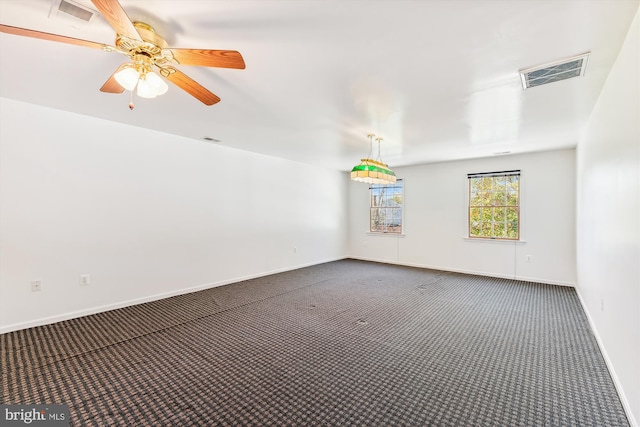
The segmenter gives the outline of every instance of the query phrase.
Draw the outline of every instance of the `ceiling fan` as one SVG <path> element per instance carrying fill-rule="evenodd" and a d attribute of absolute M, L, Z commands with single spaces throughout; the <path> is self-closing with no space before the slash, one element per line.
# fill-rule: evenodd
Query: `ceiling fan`
<path fill-rule="evenodd" d="M 165 40 L 157 34 L 151 26 L 142 22 L 132 22 L 117 0 L 90 0 L 116 32 L 115 46 L 22 28 L 0 24 L 0 31 L 5 33 L 89 47 L 111 52 L 116 51 L 126 55 L 133 61 L 121 65 L 100 88 L 101 92 L 114 93 L 122 93 L 125 89 L 132 90 L 138 85 L 138 96 L 152 98 L 167 91 L 167 84 L 152 71 L 155 67 L 162 76 L 208 106 L 220 102 L 220 98 L 170 64 L 175 64 L 242 69 L 246 68 L 243 58 L 238 51 L 179 48 L 169 48 Z"/>

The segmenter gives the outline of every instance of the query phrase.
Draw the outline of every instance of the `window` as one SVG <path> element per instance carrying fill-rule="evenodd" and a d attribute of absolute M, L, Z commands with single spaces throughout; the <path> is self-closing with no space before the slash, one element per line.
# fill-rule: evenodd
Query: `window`
<path fill-rule="evenodd" d="M 510 240 L 519 240 L 520 234 L 520 170 L 511 171 L 468 174 L 469 196 L 469 237 Z"/>
<path fill-rule="evenodd" d="M 402 234 L 403 212 L 403 181 L 399 179 L 393 184 L 383 185 L 385 184 L 372 184 L 370 188 L 370 232 Z"/>

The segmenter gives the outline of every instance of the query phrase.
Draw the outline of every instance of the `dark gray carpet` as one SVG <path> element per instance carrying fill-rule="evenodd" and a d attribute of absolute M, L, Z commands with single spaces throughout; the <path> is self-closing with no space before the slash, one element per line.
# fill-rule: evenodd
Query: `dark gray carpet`
<path fill-rule="evenodd" d="M 325 264 L 63 322 L 1 335 L 2 403 L 69 403 L 72 425 L 287 426 L 629 426 L 627 419 L 574 289 L 563 287 L 347 260 Z"/>

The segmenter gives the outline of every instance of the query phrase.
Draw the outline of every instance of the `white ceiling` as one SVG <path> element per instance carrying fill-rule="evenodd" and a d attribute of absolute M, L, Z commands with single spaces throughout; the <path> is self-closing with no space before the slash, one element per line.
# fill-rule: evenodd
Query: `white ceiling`
<path fill-rule="evenodd" d="M 206 136 L 217 139 L 223 145 L 347 171 L 369 152 L 367 132 L 383 136 L 382 159 L 392 167 L 431 162 L 490 156 L 498 152 L 522 153 L 575 146 L 620 48 L 640 1 L 636 0 L 474 0 L 374 1 L 260 0 L 254 1 L 120 0 L 130 19 L 149 23 L 172 47 L 239 50 L 246 61 L 246 70 L 177 66 L 184 72 L 223 99 L 218 105 L 206 106 L 171 84 L 168 93 L 153 100 L 134 98 L 135 111 L 128 110 L 129 92 L 118 95 L 101 93 L 99 88 L 120 64 L 128 59 L 122 54 L 5 34 L 0 34 L 0 96 L 191 138 L 200 145 Z M 88 23 L 50 13 L 52 0 L 0 0 L 0 23 L 114 45 L 114 31 L 101 16 Z M 591 52 L 585 76 L 522 91 L 517 71 L 587 52 Z M 74 0 L 91 8 L 90 0 Z"/>

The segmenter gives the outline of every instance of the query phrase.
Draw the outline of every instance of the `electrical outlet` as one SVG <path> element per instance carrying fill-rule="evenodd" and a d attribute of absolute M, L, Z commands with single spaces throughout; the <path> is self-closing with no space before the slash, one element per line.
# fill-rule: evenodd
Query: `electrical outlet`
<path fill-rule="evenodd" d="M 80 275 L 80 282 L 79 280 L 80 286 L 88 286 L 90 283 L 90 275 L 88 274 L 84 274 Z"/>
<path fill-rule="evenodd" d="M 31 281 L 31 291 L 34 292 L 40 292 L 42 289 L 42 281 L 38 279 L 39 280 L 35 280 Z"/>
<path fill-rule="evenodd" d="M 526 255 L 526 261 L 528 262 L 532 262 L 532 255 Z"/>

